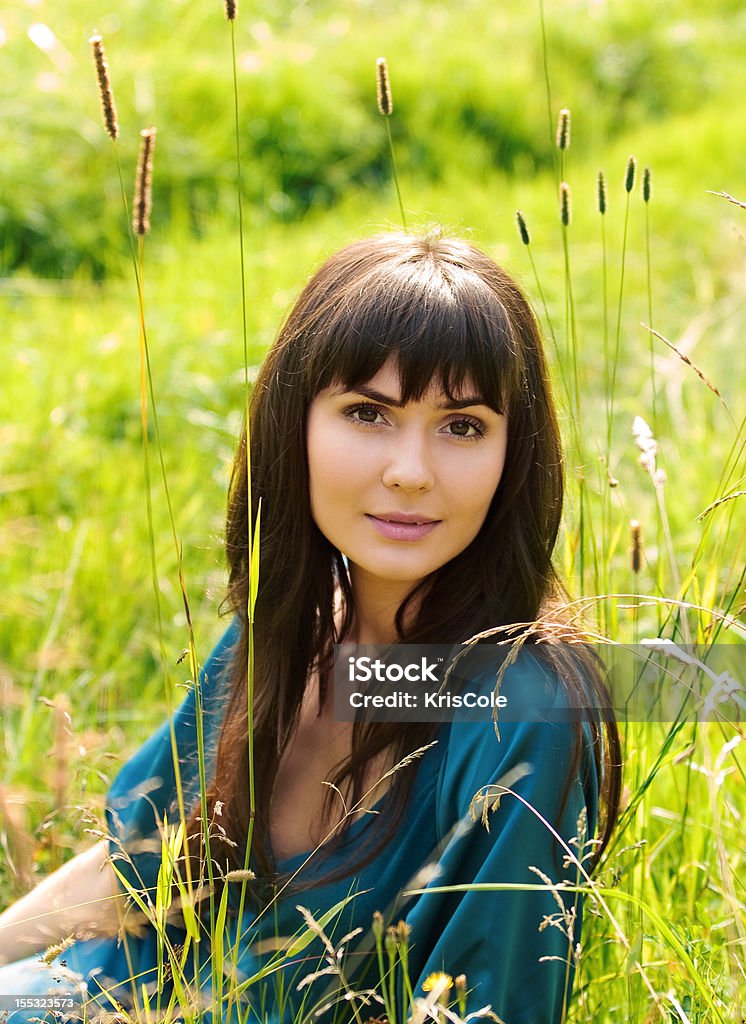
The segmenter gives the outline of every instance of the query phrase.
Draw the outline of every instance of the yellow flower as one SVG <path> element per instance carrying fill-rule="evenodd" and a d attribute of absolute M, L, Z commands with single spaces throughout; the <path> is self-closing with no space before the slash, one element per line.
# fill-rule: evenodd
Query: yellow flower
<path fill-rule="evenodd" d="M 438 987 L 443 986 L 443 991 L 446 992 L 452 988 L 453 984 L 453 980 L 451 976 L 443 972 L 434 972 L 429 975 L 423 983 L 422 987 L 424 991 L 431 991 Z"/>

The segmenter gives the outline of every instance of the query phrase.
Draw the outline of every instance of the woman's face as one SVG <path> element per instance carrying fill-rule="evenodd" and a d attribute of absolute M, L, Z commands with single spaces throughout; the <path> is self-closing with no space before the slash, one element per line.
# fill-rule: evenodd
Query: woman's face
<path fill-rule="evenodd" d="M 318 528 L 349 560 L 352 578 L 361 574 L 368 580 L 414 584 L 455 557 L 469 545 L 482 526 L 503 471 L 507 442 L 507 418 L 484 404 L 468 380 L 456 398 L 469 400 L 450 408 L 445 394 L 433 387 L 418 401 L 399 407 L 400 386 L 396 364 L 392 356 L 375 376 L 355 392 L 334 385 L 317 394 L 308 411 L 307 433 L 311 511 Z"/>

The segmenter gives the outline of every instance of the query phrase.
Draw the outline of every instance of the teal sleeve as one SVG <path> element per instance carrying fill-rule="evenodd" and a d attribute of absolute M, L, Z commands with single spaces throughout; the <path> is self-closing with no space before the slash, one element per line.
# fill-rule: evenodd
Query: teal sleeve
<path fill-rule="evenodd" d="M 177 787 L 171 739 L 170 720 L 166 721 L 121 768 L 107 795 L 105 813 L 110 836 L 110 854 L 117 868 L 136 889 L 154 890 L 161 861 L 161 843 L 159 827 L 166 812 L 171 822 L 178 819 Z M 239 638 L 238 622 L 234 620 L 224 634 L 199 673 L 199 680 L 206 772 L 209 779 L 214 761 L 220 728 L 227 697 L 227 677 L 232 653 Z M 191 686 L 187 695 L 173 716 L 173 722 L 186 813 L 199 796 L 199 769 L 195 686 Z"/>
<path fill-rule="evenodd" d="M 585 726 L 579 768 L 574 771 L 575 726 L 569 722 L 525 721 L 501 723 L 499 741 L 492 722 L 453 723 L 440 776 L 437 798 L 438 829 L 443 848 L 427 888 L 468 884 L 507 883 L 519 886 L 544 884 L 531 867 L 537 868 L 553 882 L 577 883 L 577 868 L 563 865 L 566 852 L 551 831 L 552 827 L 567 843 L 576 836 L 581 812 L 585 809 L 589 836 L 596 827 L 598 784 Z M 417 968 L 415 996 L 423 996 L 422 984 L 432 972 L 466 976 L 469 1013 L 487 1005 L 508 1024 L 559 1024 L 572 986 L 573 966 L 570 952 L 580 940 L 582 905 L 577 895 L 516 888 L 512 890 L 429 893 L 419 896 L 406 917 L 412 929 L 411 963 Z M 498 808 L 488 812 L 489 829 L 468 815 L 472 799 L 482 787 L 506 786 L 514 792 L 501 795 Z M 511 685 L 518 685 L 526 666 L 511 668 Z M 571 779 L 566 804 L 560 814 L 565 782 Z M 577 852 L 577 841 L 569 847 Z"/>

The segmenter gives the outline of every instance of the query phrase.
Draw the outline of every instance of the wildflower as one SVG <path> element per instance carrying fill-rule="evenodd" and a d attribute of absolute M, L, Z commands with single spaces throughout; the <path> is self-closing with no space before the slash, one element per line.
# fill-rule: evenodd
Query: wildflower
<path fill-rule="evenodd" d="M 393 111 L 393 104 L 386 58 L 381 57 L 376 60 L 377 88 L 377 101 L 379 112 L 384 116 L 390 116 Z"/>
<path fill-rule="evenodd" d="M 384 930 L 384 924 L 383 917 L 380 911 L 374 911 L 372 918 L 372 931 L 375 938 L 379 939 L 383 936 Z"/>
<path fill-rule="evenodd" d="M 429 975 L 422 984 L 423 991 L 431 991 L 438 987 L 443 986 L 447 992 L 453 987 L 453 978 L 449 975 L 443 972 L 434 972 Z"/>
<path fill-rule="evenodd" d="M 448 1000 L 448 994 L 453 986 L 453 980 L 451 976 L 443 972 L 434 972 L 427 977 L 423 983 L 422 987 L 424 992 L 432 992 L 440 1005 L 445 1006 Z"/>
<path fill-rule="evenodd" d="M 103 118 L 105 129 L 113 142 L 117 140 L 119 133 L 119 129 L 108 65 L 103 46 L 103 41 L 101 35 L 93 35 L 90 40 L 97 76 Z"/>

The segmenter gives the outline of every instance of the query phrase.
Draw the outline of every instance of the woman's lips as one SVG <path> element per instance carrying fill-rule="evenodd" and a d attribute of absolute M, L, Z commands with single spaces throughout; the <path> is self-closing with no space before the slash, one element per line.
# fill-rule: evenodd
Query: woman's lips
<path fill-rule="evenodd" d="M 440 521 L 434 521 L 420 524 L 396 522 L 380 519 L 370 514 L 366 514 L 379 533 L 388 539 L 403 541 L 416 541 L 427 535 L 438 525 Z"/>

